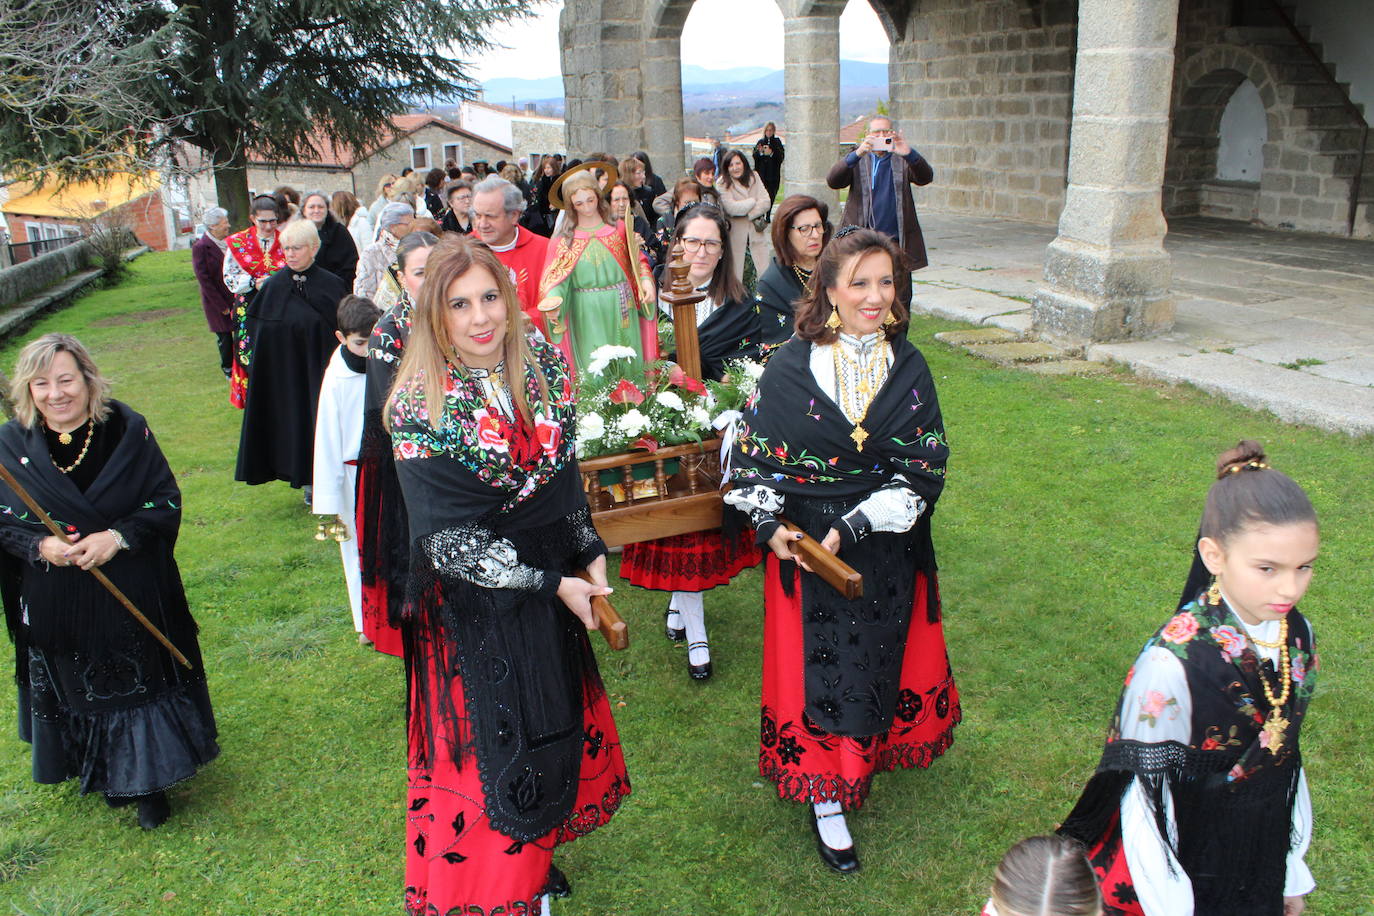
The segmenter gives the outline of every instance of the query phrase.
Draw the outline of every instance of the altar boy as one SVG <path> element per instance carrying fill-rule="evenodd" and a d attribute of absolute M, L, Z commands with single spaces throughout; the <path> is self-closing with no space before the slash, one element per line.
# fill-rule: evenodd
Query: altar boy
<path fill-rule="evenodd" d="M 326 369 L 320 393 L 315 434 L 313 512 L 338 518 L 322 520 L 323 525 L 341 525 L 346 538 L 339 541 L 353 621 L 362 643 L 368 643 L 362 632 L 361 583 L 355 525 L 356 466 L 362 432 L 366 361 L 369 336 L 382 311 L 368 298 L 348 294 L 338 303 L 336 339 L 341 343 Z"/>

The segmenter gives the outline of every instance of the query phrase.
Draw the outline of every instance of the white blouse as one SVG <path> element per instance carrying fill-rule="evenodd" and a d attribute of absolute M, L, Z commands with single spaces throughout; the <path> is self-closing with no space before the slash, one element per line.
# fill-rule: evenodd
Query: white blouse
<path fill-rule="evenodd" d="M 1133 780 L 1121 803 L 1122 842 L 1135 889 L 1146 916 L 1193 916 L 1194 905 L 1191 881 L 1174 858 L 1159 830 L 1140 780 Z M 1191 697 L 1184 668 L 1177 654 L 1156 645 L 1141 655 L 1121 702 L 1120 726 L 1122 739 L 1151 743 L 1172 741 L 1187 745 L 1191 737 Z M 1300 771 L 1293 813 L 1293 845 L 1288 855 L 1284 897 L 1308 894 L 1316 884 L 1305 862 L 1313 825 L 1311 799 L 1304 770 Z M 1232 617 L 1244 630 L 1258 656 L 1278 666 L 1280 650 L 1263 647 L 1253 640 L 1277 641 L 1280 623 L 1275 619 L 1250 626 L 1232 612 Z M 1172 798 L 1167 782 L 1163 786 L 1167 825 L 1171 840 L 1177 841 Z"/>

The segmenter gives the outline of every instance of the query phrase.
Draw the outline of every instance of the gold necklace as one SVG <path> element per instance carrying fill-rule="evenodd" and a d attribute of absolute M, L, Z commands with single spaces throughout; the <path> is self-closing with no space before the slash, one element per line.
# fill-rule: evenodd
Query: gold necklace
<path fill-rule="evenodd" d="M 1278 643 L 1261 642 L 1250 635 L 1251 640 L 1267 648 L 1278 648 L 1280 653 L 1279 679 L 1282 686 L 1280 694 L 1276 698 L 1262 670 L 1258 672 L 1262 690 L 1271 710 L 1261 730 L 1269 737 L 1268 750 L 1276 757 L 1284 743 L 1284 735 L 1290 723 L 1282 714 L 1282 708 L 1287 702 L 1291 692 L 1291 667 L 1287 644 L 1288 622 L 1285 617 L 1280 623 Z"/>
<path fill-rule="evenodd" d="M 844 343 L 837 337 L 832 347 L 838 401 L 842 411 L 855 425 L 850 435 L 858 451 L 862 452 L 864 443 L 870 434 L 862 426 L 874 397 L 886 379 L 888 370 L 887 361 L 887 340 L 881 340 L 872 348 L 872 352 L 866 363 L 852 358 L 846 353 L 842 353 Z M 848 369 L 853 368 L 854 381 L 851 388 Z"/>
<path fill-rule="evenodd" d="M 79 465 L 86 455 L 92 441 L 94 429 L 94 421 L 87 420 L 87 432 L 83 446 L 75 461 L 70 465 L 64 468 L 53 461 L 54 466 L 64 475 L 69 473 Z M 70 433 L 60 433 L 58 437 L 59 442 L 65 445 L 71 443 L 72 439 Z"/>

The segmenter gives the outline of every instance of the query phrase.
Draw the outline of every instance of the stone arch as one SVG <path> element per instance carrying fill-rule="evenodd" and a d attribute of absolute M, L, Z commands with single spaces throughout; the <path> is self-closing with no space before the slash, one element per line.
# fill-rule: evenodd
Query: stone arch
<path fill-rule="evenodd" d="M 1261 174 L 1259 195 L 1254 210 L 1272 188 L 1269 166 L 1277 161 L 1284 141 L 1287 122 L 1285 107 L 1279 96 L 1276 78 L 1267 62 L 1246 48 L 1227 44 L 1218 44 L 1202 49 L 1187 59 L 1177 68 L 1169 147 L 1166 163 L 1163 202 L 1166 216 L 1197 215 L 1204 207 L 1204 188 L 1215 180 L 1222 116 L 1236 89 L 1247 79 L 1255 86 L 1265 111 L 1267 130 L 1263 157 L 1267 169 Z"/>

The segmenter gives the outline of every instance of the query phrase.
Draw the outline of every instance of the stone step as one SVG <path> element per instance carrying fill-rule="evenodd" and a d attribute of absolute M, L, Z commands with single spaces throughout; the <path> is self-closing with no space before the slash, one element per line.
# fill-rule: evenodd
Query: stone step
<path fill-rule="evenodd" d="M 1019 339 L 1018 335 L 1000 328 L 975 328 L 941 332 L 934 335 L 935 339 L 952 346 L 959 347 L 976 344 L 982 345 L 986 344 L 1011 342 Z"/>
<path fill-rule="evenodd" d="M 1354 113 L 1345 105 L 1329 104 L 1318 106 L 1295 106 L 1292 112 L 1294 126 L 1312 129 L 1320 129 L 1330 127 L 1364 127 L 1362 119 L 1357 123 Z"/>
<path fill-rule="evenodd" d="M 1274 26 L 1237 26 L 1224 29 L 1223 34 L 1226 41 L 1243 45 L 1291 45 L 1299 48 L 1298 41 L 1287 28 L 1281 25 Z M 1297 30 L 1306 39 L 1310 39 L 1310 30 L 1300 25 Z"/>
<path fill-rule="evenodd" d="M 1315 129 L 1309 128 L 1293 137 L 1300 147 L 1323 153 L 1345 153 L 1358 154 L 1364 129 L 1357 127 L 1325 127 Z"/>
<path fill-rule="evenodd" d="M 1291 83 L 1279 83 L 1275 88 L 1280 97 L 1286 99 L 1292 107 L 1319 105 L 1343 104 L 1348 98 L 1349 83 L 1332 84 L 1324 81 L 1318 82 Z"/>

